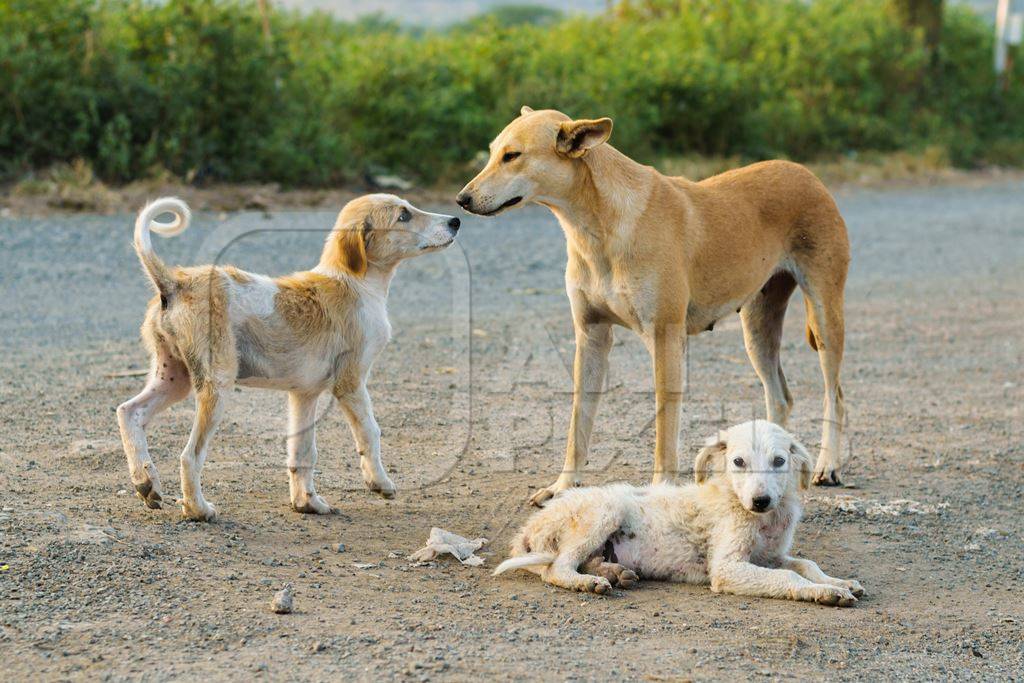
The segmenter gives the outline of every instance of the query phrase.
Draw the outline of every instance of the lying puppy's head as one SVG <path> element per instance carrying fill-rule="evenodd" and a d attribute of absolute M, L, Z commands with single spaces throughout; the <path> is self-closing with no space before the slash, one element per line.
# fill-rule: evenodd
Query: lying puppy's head
<path fill-rule="evenodd" d="M 327 238 L 320 265 L 360 276 L 364 275 L 369 265 L 373 265 L 387 269 L 404 259 L 445 248 L 453 242 L 461 221 L 453 216 L 424 212 L 399 197 L 388 194 L 372 194 L 353 199 L 341 210 L 334 228 Z"/>
<path fill-rule="evenodd" d="M 783 428 L 764 420 L 757 420 L 734 426 L 708 439 L 705 446 L 698 454 L 695 463 L 695 478 L 699 485 L 712 476 L 724 477 L 743 507 L 752 512 L 761 513 L 774 509 L 783 497 L 798 488 L 805 489 L 809 485 L 811 476 L 811 459 L 806 449 Z"/>

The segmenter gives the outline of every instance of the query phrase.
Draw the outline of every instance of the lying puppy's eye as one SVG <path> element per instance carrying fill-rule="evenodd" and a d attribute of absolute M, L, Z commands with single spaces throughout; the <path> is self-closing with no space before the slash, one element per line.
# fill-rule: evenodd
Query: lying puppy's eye
<path fill-rule="evenodd" d="M 411 219 L 411 214 L 407 209 L 403 207 L 399 216 L 398 219 L 399 222 L 409 222 Z"/>
<path fill-rule="evenodd" d="M 786 460 L 782 456 L 777 456 L 773 459 L 772 464 L 775 468 L 779 468 L 785 465 Z"/>
<path fill-rule="evenodd" d="M 738 468 L 742 468 L 745 466 L 745 462 L 743 458 L 738 457 L 733 460 L 733 464 Z"/>
<path fill-rule="evenodd" d="M 502 158 L 502 163 L 507 163 L 512 161 L 521 156 L 521 152 L 506 152 Z"/>

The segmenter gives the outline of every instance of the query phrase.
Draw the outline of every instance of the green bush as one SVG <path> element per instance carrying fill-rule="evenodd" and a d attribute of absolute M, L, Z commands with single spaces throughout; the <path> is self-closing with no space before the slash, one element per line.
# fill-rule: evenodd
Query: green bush
<path fill-rule="evenodd" d="M 753 159 L 780 156 L 806 160 L 858 151 L 914 150 L 939 144 L 956 164 L 1020 163 L 1024 154 L 1024 70 L 1019 66 L 1010 92 L 1001 92 L 991 71 L 992 31 L 982 20 L 963 9 L 948 10 L 938 60 L 930 60 L 920 34 L 903 29 L 882 0 L 701 0 L 622 3 L 610 14 L 509 22 L 492 15 L 443 31 L 408 31 L 380 18 L 347 24 L 322 14 L 272 13 L 267 36 L 256 3 L 239 0 L 62 0 L 8 0 L 0 5 L 0 175 L 8 177 L 57 162 L 85 159 L 105 181 L 125 181 L 163 168 L 186 180 L 276 181 L 291 185 L 327 185 L 349 181 L 376 170 L 409 174 L 428 182 L 463 179 L 467 165 L 522 105 L 559 108 L 573 115 L 615 117 L 614 144 L 643 161 L 694 154 L 734 155 Z"/>

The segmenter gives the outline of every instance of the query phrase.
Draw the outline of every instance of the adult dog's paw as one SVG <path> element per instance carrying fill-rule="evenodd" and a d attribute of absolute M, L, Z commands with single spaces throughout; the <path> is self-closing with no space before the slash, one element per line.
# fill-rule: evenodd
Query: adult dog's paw
<path fill-rule="evenodd" d="M 610 593 L 612 589 L 611 583 L 606 579 L 602 577 L 584 575 L 578 586 L 579 591 L 604 595 Z"/>
<path fill-rule="evenodd" d="M 545 503 L 551 499 L 560 492 L 567 489 L 575 487 L 579 487 L 581 483 L 579 479 L 573 475 L 562 475 L 551 485 L 540 489 L 531 496 L 529 500 L 530 505 L 538 507 L 543 507 Z"/>

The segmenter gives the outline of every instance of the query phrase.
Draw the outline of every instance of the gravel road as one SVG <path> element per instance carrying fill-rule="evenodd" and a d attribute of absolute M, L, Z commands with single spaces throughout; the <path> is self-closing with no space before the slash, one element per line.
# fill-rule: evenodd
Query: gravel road
<path fill-rule="evenodd" d="M 1024 514 L 1024 376 L 1024 182 L 955 187 L 843 192 L 837 197 L 850 228 L 854 254 L 847 298 L 848 344 L 843 376 L 850 422 L 846 489 L 810 490 L 795 548 L 832 574 L 861 580 L 869 594 L 852 610 L 715 595 L 705 588 L 652 583 L 609 597 L 579 595 L 547 587 L 530 575 L 489 576 L 528 511 L 524 503 L 534 486 L 550 483 L 561 464 L 571 391 L 572 330 L 562 284 L 565 239 L 547 211 L 526 208 L 494 219 L 465 218 L 457 248 L 406 263 L 393 284 L 390 308 L 395 337 L 376 368 L 370 389 L 384 434 L 384 459 L 399 487 L 399 498 L 384 502 L 361 489 L 356 453 L 338 409 L 322 402 L 319 490 L 341 513 L 323 518 L 290 512 L 284 458 L 284 396 L 253 390 L 237 391 L 204 473 L 205 489 L 222 516 L 216 525 L 183 522 L 177 509 L 147 510 L 132 494 L 113 412 L 117 404 L 139 391 L 146 360 L 136 335 L 148 292 L 130 247 L 130 216 L 0 219 L 0 411 L 0 647 L 8 680 L 101 679 L 386 679 L 492 678 L 669 680 L 781 676 L 803 679 L 1019 679 L 1024 666 Z M 189 233 L 155 245 L 168 262 L 228 261 L 250 270 L 279 273 L 314 265 L 332 213 L 199 214 Z M 653 446 L 651 366 L 638 340 L 618 330 L 608 394 L 601 407 L 588 483 L 647 480 Z M 744 355 L 738 318 L 692 340 L 681 438 L 685 467 L 701 441 L 718 427 L 763 414 L 760 386 Z M 803 340 L 803 305 L 793 298 L 782 357 L 796 402 L 791 428 L 812 446 L 817 444 L 822 382 L 816 359 Z M 419 567 L 405 557 L 423 544 L 432 525 L 490 540 L 484 569 L 443 561 Z M 164 414 L 149 436 L 167 493 L 177 491 L 177 456 L 191 424 L 192 406 L 186 401 Z M 294 586 L 294 613 L 272 614 L 270 600 L 287 582 Z"/>

